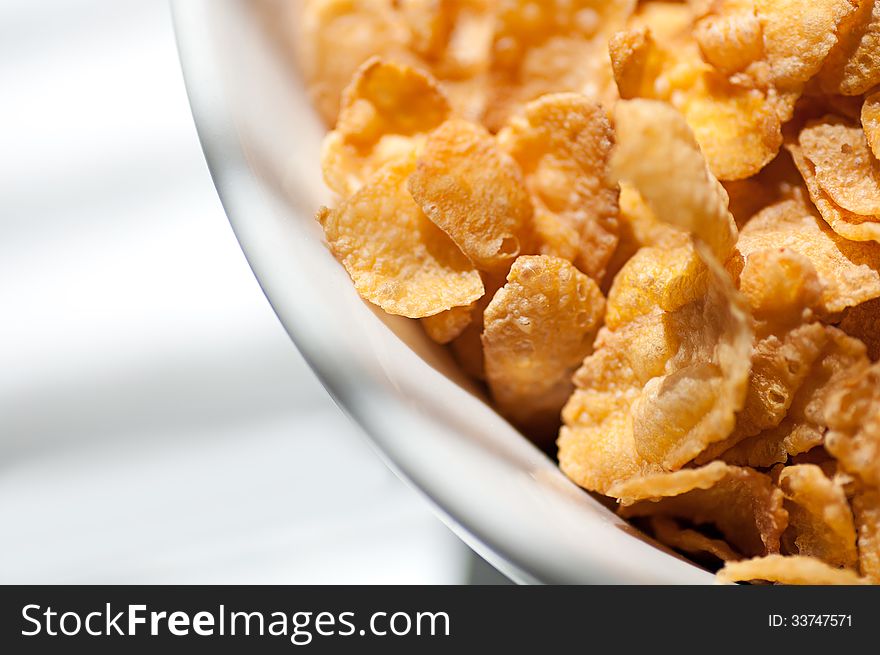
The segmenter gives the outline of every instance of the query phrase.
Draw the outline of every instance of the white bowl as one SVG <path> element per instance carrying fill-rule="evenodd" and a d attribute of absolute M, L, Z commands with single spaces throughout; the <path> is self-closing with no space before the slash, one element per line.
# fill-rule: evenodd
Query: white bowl
<path fill-rule="evenodd" d="M 324 130 L 286 56 L 266 34 L 247 0 L 180 0 L 174 3 L 175 26 L 186 83 L 200 138 L 219 194 L 239 241 L 265 293 L 294 342 L 340 406 L 365 430 L 391 467 L 431 499 L 448 525 L 481 555 L 517 582 L 570 583 L 712 583 L 712 575 L 653 543 L 565 478 L 551 461 L 494 412 L 457 369 L 445 350 L 430 343 L 417 323 L 385 314 L 359 299 L 345 271 L 327 251 L 313 213 L 327 197 L 319 170 L 319 146 Z M 333 461 L 312 463 L 334 476 Z"/>

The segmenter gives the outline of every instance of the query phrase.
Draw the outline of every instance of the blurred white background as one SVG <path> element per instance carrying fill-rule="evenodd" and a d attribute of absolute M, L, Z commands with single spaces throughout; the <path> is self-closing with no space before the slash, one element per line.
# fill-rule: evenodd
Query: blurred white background
<path fill-rule="evenodd" d="M 0 5 L 0 511 L 0 583 L 359 583 L 363 582 L 452 583 L 467 579 L 469 553 L 432 514 L 425 501 L 387 470 L 309 372 L 272 313 L 235 242 L 204 164 L 185 96 L 168 6 L 162 0 L 4 0 Z"/>

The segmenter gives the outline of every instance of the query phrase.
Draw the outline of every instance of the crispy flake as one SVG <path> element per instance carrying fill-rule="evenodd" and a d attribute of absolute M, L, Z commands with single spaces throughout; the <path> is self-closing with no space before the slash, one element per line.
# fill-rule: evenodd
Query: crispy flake
<path fill-rule="evenodd" d="M 334 210 L 323 209 L 317 214 L 331 250 L 349 273 L 359 294 L 390 313 L 416 318 L 431 316 L 458 306 L 468 305 L 483 295 L 483 285 L 478 273 L 449 237 L 433 224 L 413 201 L 406 189 L 406 181 L 415 166 L 411 159 L 390 165 L 379 172 L 371 182 Z"/>

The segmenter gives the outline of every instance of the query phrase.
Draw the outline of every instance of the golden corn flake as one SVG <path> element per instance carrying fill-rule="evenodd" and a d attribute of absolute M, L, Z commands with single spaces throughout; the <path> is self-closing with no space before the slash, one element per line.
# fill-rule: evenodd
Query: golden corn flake
<path fill-rule="evenodd" d="M 804 84 L 819 72 L 832 50 L 838 42 L 838 29 L 845 20 L 855 12 L 856 4 L 853 0 L 818 0 L 805 5 L 802 0 L 755 0 L 756 14 L 761 25 L 763 35 L 764 57 L 770 69 L 772 86 L 780 93 L 790 92 L 801 93 Z"/>
<path fill-rule="evenodd" d="M 780 337 L 774 334 L 768 336 L 756 343 L 752 359 L 752 368 L 745 405 L 737 418 L 737 425 L 732 438 L 735 442 L 778 426 L 789 412 L 796 395 L 807 376 L 813 373 L 812 364 L 820 356 L 827 340 L 825 327 L 817 323 L 801 325 Z"/>
<path fill-rule="evenodd" d="M 833 567 L 819 559 L 807 556 L 786 556 L 772 554 L 767 556 L 733 562 L 727 562 L 717 575 L 719 581 L 728 583 L 739 582 L 762 581 L 794 585 L 861 585 L 869 583 L 851 570 Z"/>
<path fill-rule="evenodd" d="M 751 219 L 742 230 L 736 248 L 746 259 L 754 252 L 771 248 L 785 248 L 808 258 L 817 272 L 823 288 L 822 299 L 822 308 L 824 312 L 834 313 L 880 296 L 880 247 L 873 242 L 856 243 L 843 238 L 828 228 L 821 220 L 817 218 L 803 199 L 795 197 L 767 208 Z"/>
<path fill-rule="evenodd" d="M 377 55 L 401 59 L 407 58 L 405 48 L 409 32 L 395 11 L 393 0 L 307 0 L 301 7 L 301 14 L 290 22 L 298 28 L 293 47 L 297 49 L 297 60 L 313 103 L 329 125 L 334 125 L 339 111 L 341 94 L 365 60 Z"/>
<path fill-rule="evenodd" d="M 858 535 L 859 567 L 861 574 L 875 584 L 880 584 L 880 493 L 875 489 L 859 493 L 852 499 L 852 504 Z"/>
<path fill-rule="evenodd" d="M 432 221 L 447 233 L 480 270 L 497 271 L 504 269 L 520 254 L 530 251 L 532 205 L 520 171 L 516 163 L 499 148 L 494 137 L 478 125 L 457 119 L 446 122 L 429 136 L 408 185 L 413 197 Z"/>
<path fill-rule="evenodd" d="M 740 277 L 739 287 L 750 305 L 755 322 L 755 343 L 751 359 L 752 364 L 745 404 L 738 414 L 735 429 L 729 438 L 711 445 L 697 457 L 697 463 L 706 463 L 726 452 L 740 452 L 734 446 L 749 437 L 777 427 L 786 415 L 797 391 L 811 370 L 811 364 L 818 356 L 827 341 L 825 327 L 817 323 L 804 324 L 812 315 L 811 311 L 819 302 L 821 290 L 815 270 L 806 258 L 785 248 L 755 251 L 746 258 Z M 751 455 L 751 442 L 743 447 Z M 742 462 L 726 459 L 732 463 Z"/>
<path fill-rule="evenodd" d="M 799 144 L 803 154 L 812 165 L 816 182 L 832 201 L 844 210 L 867 217 L 880 216 L 880 166 L 869 149 L 862 129 L 858 126 L 849 125 L 839 120 L 830 118 L 823 121 L 810 123 L 799 134 Z"/>
<path fill-rule="evenodd" d="M 763 431 L 738 443 L 721 455 L 722 460 L 732 464 L 765 467 L 784 462 L 789 458 L 806 452 L 823 443 L 826 432 L 833 416 L 828 407 L 830 396 L 842 381 L 846 380 L 853 370 L 861 370 L 866 364 L 865 348 L 858 340 L 848 337 L 833 327 L 823 326 L 818 340 L 813 327 L 800 330 L 812 336 L 811 349 L 819 345 L 821 349 L 798 387 L 785 417 L 778 426 Z"/>
<path fill-rule="evenodd" d="M 422 318 L 421 322 L 425 331 L 432 340 L 440 344 L 447 344 L 460 336 L 472 322 L 475 303 L 470 305 L 455 307 L 435 315 Z"/>
<path fill-rule="evenodd" d="M 851 372 L 829 395 L 826 407 L 827 418 L 830 430 L 826 437 L 826 448 L 838 461 L 843 470 L 855 476 L 868 486 L 880 489 L 880 363 L 867 367 L 854 367 Z"/>
<path fill-rule="evenodd" d="M 703 58 L 717 70 L 728 76 L 745 71 L 753 63 L 762 60 L 764 56 L 763 28 L 755 10 L 755 3 L 751 0 L 717 0 L 711 3 L 710 11 L 695 23 L 693 35 L 699 46 Z"/>
<path fill-rule="evenodd" d="M 747 556 L 753 556 L 779 552 L 781 536 L 788 524 L 787 512 L 783 507 L 783 495 L 767 475 L 750 469 L 726 466 L 720 463 L 713 463 L 703 469 L 712 468 L 713 476 L 697 473 L 704 469 L 684 470 L 663 475 L 677 478 L 689 473 L 688 480 L 699 484 L 688 490 L 689 485 L 666 484 L 659 481 L 663 476 L 652 476 L 653 482 L 646 484 L 635 481 L 629 483 L 629 489 L 644 494 L 654 494 L 667 488 L 674 494 L 621 506 L 620 513 L 623 517 L 661 516 L 687 520 L 694 525 L 714 525 L 737 551 Z M 721 478 L 704 488 L 706 481 L 703 477 L 715 477 L 718 473 L 722 473 Z"/>
<path fill-rule="evenodd" d="M 722 75 L 700 60 L 694 43 L 690 40 L 662 45 L 657 42 L 647 28 L 616 34 L 609 44 L 615 79 L 622 98 L 646 98 L 669 101 L 683 113 L 707 159 L 712 172 L 721 180 L 734 180 L 746 178 L 757 173 L 775 157 L 782 143 L 781 125 L 775 107 L 760 90 L 734 85 Z"/>
<path fill-rule="evenodd" d="M 633 478 L 613 485 L 608 491 L 608 495 L 617 499 L 622 506 L 629 506 L 640 500 L 658 501 L 663 498 L 679 496 L 697 489 L 705 490 L 715 486 L 718 482 L 726 477 L 730 468 L 722 462 L 713 462 L 701 468 L 685 469 L 670 473 L 661 473 L 649 474 Z"/>
<path fill-rule="evenodd" d="M 619 141 L 612 158 L 615 177 L 634 184 L 659 218 L 693 230 L 704 263 L 700 266 L 691 247 L 667 251 L 655 248 L 644 249 L 620 271 L 609 294 L 607 314 L 610 319 L 597 341 L 595 354 L 587 358 L 575 378 L 577 389 L 562 414 L 566 425 L 560 433 L 559 456 L 562 470 L 581 486 L 601 492 L 636 475 L 678 469 L 713 443 L 727 438 L 734 426 L 736 412 L 742 408 L 749 371 L 752 336 L 747 316 L 726 272 L 719 266 L 712 252 L 727 256 L 735 241 L 736 228 L 724 202 L 724 191 L 709 171 L 681 116 L 667 105 L 649 101 L 619 102 L 616 117 Z M 635 151 L 639 136 L 647 139 L 641 157 Z M 680 170 L 683 179 L 668 179 L 669 167 Z M 656 277 L 640 275 L 643 268 L 664 272 Z M 643 305 L 639 294 L 648 294 L 650 302 Z M 661 160 L 651 156 L 662 150 Z"/>
<path fill-rule="evenodd" d="M 789 525 L 783 536 L 783 543 L 788 553 L 815 557 L 835 567 L 856 568 L 858 561 L 853 515 L 842 487 L 832 481 L 815 465 L 805 464 L 785 467 L 779 475 L 778 484 L 786 498 L 785 506 L 789 514 Z"/>
<path fill-rule="evenodd" d="M 517 161 L 524 173 L 527 187 L 535 207 L 535 225 L 541 253 L 567 259 L 592 278 L 601 282 L 607 265 L 618 242 L 618 189 L 607 181 L 608 161 L 613 143 L 613 131 L 605 111 L 597 104 L 580 95 L 572 94 L 556 94 L 546 96 L 526 106 L 523 117 L 515 117 L 499 135 L 499 143 Z"/>
<path fill-rule="evenodd" d="M 656 247 L 644 248 L 636 253 L 615 277 L 609 298 L 612 302 L 607 307 L 605 325 L 613 331 L 638 318 L 658 310 L 673 311 L 700 298 L 705 294 L 708 282 L 708 273 L 703 263 L 696 254 L 692 245 L 688 242 L 673 248 Z"/>
<path fill-rule="evenodd" d="M 331 251 L 347 270 L 361 296 L 390 313 L 416 318 L 431 316 L 458 306 L 468 305 L 483 296 L 484 288 L 479 274 L 450 238 L 430 221 L 413 201 L 406 188 L 406 181 L 414 169 L 414 159 L 391 164 L 377 173 L 368 184 L 334 210 L 322 209 L 317 217 L 324 229 Z"/>
<path fill-rule="evenodd" d="M 872 361 L 880 361 L 880 297 L 848 309 L 838 327 L 850 336 L 860 339 L 867 347 L 868 355 Z"/>
<path fill-rule="evenodd" d="M 880 4 L 874 0 L 859 0 L 858 9 L 844 21 L 839 32 L 839 41 L 830 54 L 819 76 L 822 87 L 826 92 L 847 95 L 861 95 L 880 82 Z"/>
<path fill-rule="evenodd" d="M 495 0 L 398 0 L 399 11 L 410 30 L 409 46 L 440 81 L 457 115 L 476 122 L 485 112 L 489 88 L 488 84 L 495 20 Z"/>
<path fill-rule="evenodd" d="M 612 157 L 611 166 L 615 179 L 631 182 L 659 218 L 693 235 L 709 246 L 714 256 L 723 262 L 730 254 L 737 240 L 737 228 L 727 206 L 728 198 L 724 188 L 711 173 L 691 130 L 681 115 L 668 104 L 649 100 L 634 100 L 617 103 L 615 110 L 617 141 Z M 670 170 L 676 171 L 675 175 L 668 175 Z"/>
<path fill-rule="evenodd" d="M 612 78 L 607 55 L 607 40 L 613 33 L 623 28 L 636 5 L 636 0 L 546 0 L 540 3 L 529 0 L 499 0 L 492 62 L 493 93 L 484 122 L 492 129 L 500 129 L 521 106 L 546 94 L 560 92 L 578 92 L 593 100 L 609 102 L 614 99 Z"/>
<path fill-rule="evenodd" d="M 604 312 L 605 301 L 594 281 L 580 272 L 566 260 L 545 256 L 525 256 L 517 259 L 510 271 L 507 284 L 497 292 L 485 311 L 482 337 L 487 379 L 494 399 L 501 412 L 520 426 L 551 424 L 554 430 L 558 427 L 560 410 L 572 391 L 571 373 L 592 350 L 593 342 Z"/>
<path fill-rule="evenodd" d="M 876 222 L 873 217 L 862 216 L 849 211 L 837 205 L 819 184 L 813 164 L 805 155 L 799 145 L 789 143 L 787 147 L 802 175 L 812 201 L 826 223 L 839 235 L 845 239 L 853 241 L 880 241 L 880 223 Z"/>
<path fill-rule="evenodd" d="M 327 186 L 344 198 L 358 190 L 372 174 L 387 163 L 408 158 L 425 134 L 441 124 L 449 116 L 450 108 L 447 100 L 438 87 L 436 81 L 424 72 L 411 67 L 374 58 L 364 64 L 345 91 L 338 123 L 325 139 L 322 152 L 322 167 Z"/>
<path fill-rule="evenodd" d="M 862 106 L 860 114 L 860 119 L 866 140 L 875 158 L 880 154 L 880 92 L 876 92 L 866 97 Z"/>
<path fill-rule="evenodd" d="M 745 261 L 740 275 L 739 288 L 748 301 L 754 317 L 759 324 L 758 332 L 762 334 L 778 334 L 802 323 L 821 302 L 823 288 L 814 265 L 808 257 L 794 250 L 784 247 L 775 247 L 745 253 Z"/>
<path fill-rule="evenodd" d="M 681 527 L 676 521 L 660 516 L 651 517 L 649 522 L 654 538 L 661 543 L 667 546 L 686 553 L 697 556 L 708 554 L 723 562 L 739 560 L 743 557 L 733 550 L 724 540 L 711 538 L 695 530 Z"/>
<path fill-rule="evenodd" d="M 620 185 L 619 206 L 619 242 L 606 268 L 606 274 L 602 285 L 602 289 L 608 289 L 624 265 L 642 248 L 655 246 L 669 250 L 689 244 L 689 236 L 666 223 L 659 221 L 636 188 L 623 181 Z"/>

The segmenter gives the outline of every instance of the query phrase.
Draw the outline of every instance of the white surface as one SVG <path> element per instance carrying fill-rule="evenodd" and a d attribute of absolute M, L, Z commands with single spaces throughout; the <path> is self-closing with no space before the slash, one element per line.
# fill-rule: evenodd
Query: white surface
<path fill-rule="evenodd" d="M 464 550 L 417 496 L 389 473 L 332 403 L 296 353 L 253 279 L 217 200 L 200 151 L 184 94 L 167 6 L 158 0 L 5 0 L 0 11 L 0 358 L 0 582 L 207 582 L 454 582 L 464 580 Z"/>
<path fill-rule="evenodd" d="M 330 255 L 312 215 L 325 197 L 317 166 L 322 129 L 291 69 L 254 18 L 253 6 L 242 0 L 178 0 L 173 4 L 187 83 L 203 143 L 225 206 L 251 264 L 289 333 L 347 411 L 357 418 L 393 464 L 441 507 L 448 522 L 476 549 L 520 582 L 713 583 L 713 576 L 647 542 L 633 528 L 564 477 L 554 463 L 525 440 L 476 395 L 446 352 L 431 343 L 416 323 L 380 313 L 358 298 L 345 271 Z"/>

